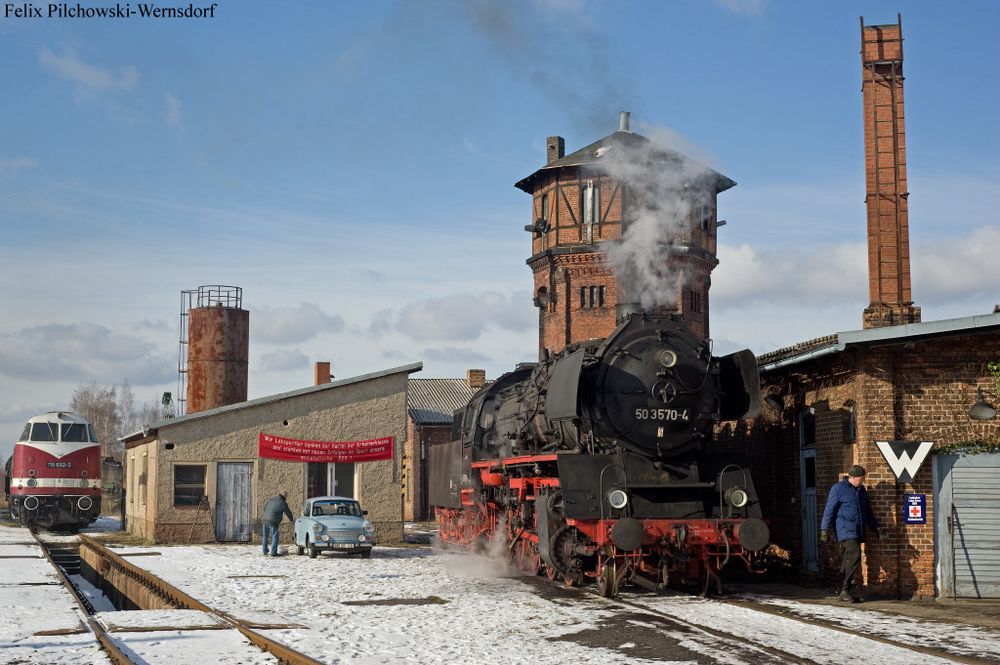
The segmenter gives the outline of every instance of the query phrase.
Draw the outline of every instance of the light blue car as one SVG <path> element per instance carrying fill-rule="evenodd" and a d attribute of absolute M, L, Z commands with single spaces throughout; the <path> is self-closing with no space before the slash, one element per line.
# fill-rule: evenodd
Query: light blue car
<path fill-rule="evenodd" d="M 376 541 L 374 526 L 365 517 L 368 511 L 363 511 L 356 499 L 336 496 L 319 496 L 308 499 L 305 503 L 302 516 L 295 520 L 294 526 L 296 553 L 301 556 L 307 550 L 310 558 L 315 558 L 321 551 L 328 550 L 359 554 L 361 558 L 369 558 Z"/>

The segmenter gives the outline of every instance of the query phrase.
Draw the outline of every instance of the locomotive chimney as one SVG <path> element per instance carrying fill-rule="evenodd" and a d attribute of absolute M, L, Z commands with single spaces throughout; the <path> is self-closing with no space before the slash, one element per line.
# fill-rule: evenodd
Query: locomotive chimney
<path fill-rule="evenodd" d="M 634 314 L 638 314 L 643 311 L 640 303 L 633 303 L 620 303 L 616 305 L 616 325 L 622 323 L 625 319 Z"/>

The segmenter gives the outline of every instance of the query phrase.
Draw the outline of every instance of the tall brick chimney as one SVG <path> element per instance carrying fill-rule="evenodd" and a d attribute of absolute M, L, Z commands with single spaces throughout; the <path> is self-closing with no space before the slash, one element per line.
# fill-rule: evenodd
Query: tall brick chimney
<path fill-rule="evenodd" d="M 897 24 L 866 26 L 861 18 L 861 45 L 864 131 L 870 304 L 863 312 L 864 329 L 920 322 L 920 308 L 912 305 L 908 227 L 908 198 L 906 168 L 903 93 L 903 42 L 900 16 Z"/>
<path fill-rule="evenodd" d="M 485 386 L 486 380 L 486 374 L 484 369 L 467 369 L 467 384 L 471 390 L 478 390 Z"/>
<path fill-rule="evenodd" d="M 316 362 L 314 367 L 315 385 L 322 385 L 330 382 L 332 377 L 331 374 L 331 363 L 327 361 L 319 361 L 321 362 Z"/>

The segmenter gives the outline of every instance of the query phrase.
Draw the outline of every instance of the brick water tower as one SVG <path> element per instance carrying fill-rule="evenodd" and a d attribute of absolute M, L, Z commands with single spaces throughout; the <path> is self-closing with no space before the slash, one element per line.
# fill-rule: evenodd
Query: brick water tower
<path fill-rule="evenodd" d="M 238 286 L 206 285 L 182 293 L 181 306 L 181 329 L 178 396 L 180 401 L 178 415 L 197 412 L 246 401 L 248 393 L 248 364 L 249 312 L 242 308 L 242 289 Z"/>

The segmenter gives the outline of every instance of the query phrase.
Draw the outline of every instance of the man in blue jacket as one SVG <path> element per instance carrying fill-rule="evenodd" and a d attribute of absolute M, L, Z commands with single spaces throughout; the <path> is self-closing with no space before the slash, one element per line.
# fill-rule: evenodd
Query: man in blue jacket
<path fill-rule="evenodd" d="M 294 521 L 294 517 L 286 501 L 287 494 L 284 490 L 277 495 L 268 499 L 263 509 L 261 520 L 263 529 L 262 538 L 263 554 L 267 557 L 269 543 L 271 551 L 270 556 L 278 557 L 279 525 L 285 514 L 290 521 Z"/>
<path fill-rule="evenodd" d="M 865 525 L 873 529 L 882 543 L 888 538 L 881 532 L 879 522 L 872 512 L 863 482 L 866 472 L 862 466 L 854 465 L 843 479 L 832 486 L 828 495 L 821 523 L 820 542 L 827 543 L 829 539 L 829 528 L 834 525 L 836 538 L 839 542 L 843 553 L 841 567 L 842 577 L 838 599 L 845 602 L 860 602 L 860 598 L 851 593 L 853 578 L 860 568 L 861 552 L 861 545 L 865 540 Z"/>

